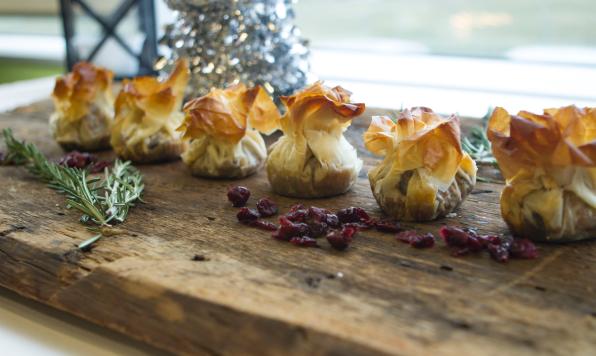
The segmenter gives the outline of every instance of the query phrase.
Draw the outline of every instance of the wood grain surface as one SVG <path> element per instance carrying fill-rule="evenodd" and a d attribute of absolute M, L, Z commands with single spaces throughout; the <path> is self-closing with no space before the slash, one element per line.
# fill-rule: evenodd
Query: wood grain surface
<path fill-rule="evenodd" d="M 187 354 L 272 354 L 357 355 L 373 354 L 434 355 L 519 355 L 528 354 L 581 355 L 596 354 L 596 245 L 593 241 L 563 245 L 539 245 L 541 257 L 536 260 L 514 260 L 502 265 L 483 254 L 454 258 L 442 243 L 430 250 L 418 250 L 396 241 L 392 235 L 369 231 L 360 233 L 347 252 L 332 251 L 325 242 L 322 249 L 300 248 L 273 240 L 269 233 L 239 225 L 225 195 L 228 185 L 242 184 L 252 189 L 251 205 L 261 196 L 272 196 L 284 211 L 299 200 L 276 196 L 270 189 L 264 172 L 240 181 L 208 180 L 191 177 L 181 162 L 167 164 L 139 166 L 146 179 L 146 203 L 134 208 L 120 235 L 105 238 L 89 253 L 76 250 L 76 245 L 91 236 L 78 222 L 78 213 L 65 210 L 63 197 L 33 179 L 22 167 L 0 167 L 0 284 L 21 294 L 174 353 Z M 477 227 L 481 232 L 504 233 L 507 229 L 500 217 L 498 202 L 500 185 L 480 183 L 453 218 L 414 226 L 436 233 L 442 223 Z M 0 128 L 12 127 L 16 137 L 34 142 L 52 158 L 62 154 L 48 134 L 47 119 L 52 106 L 47 100 L 0 116 Z M 373 110 L 368 110 L 347 133 L 366 163 L 356 187 L 346 195 L 303 203 L 331 209 L 360 205 L 376 216 L 382 215 L 371 194 L 365 172 L 379 160 L 364 152 L 360 138 Z M 197 254 L 205 257 L 204 261 L 192 261 Z"/>

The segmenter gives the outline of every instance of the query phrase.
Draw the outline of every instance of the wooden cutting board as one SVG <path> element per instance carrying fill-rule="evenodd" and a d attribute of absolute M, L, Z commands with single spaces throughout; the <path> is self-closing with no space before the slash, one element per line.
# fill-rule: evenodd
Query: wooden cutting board
<path fill-rule="evenodd" d="M 299 248 L 273 240 L 268 233 L 239 225 L 225 195 L 228 185 L 243 184 L 252 190 L 251 204 L 264 195 L 273 197 L 284 211 L 299 200 L 277 196 L 271 191 L 264 172 L 240 181 L 198 179 L 190 176 L 181 162 L 140 166 L 146 180 L 146 203 L 135 208 L 124 226 L 125 234 L 105 238 L 88 254 L 76 250 L 76 244 L 91 236 L 78 222 L 78 213 L 65 210 L 63 197 L 33 179 L 22 167 L 0 167 L 0 284 L 23 295 L 172 352 L 184 354 L 318 354 L 335 355 L 385 354 L 426 355 L 596 354 L 596 243 L 588 242 L 563 245 L 539 245 L 541 257 L 536 260 L 514 260 L 501 265 L 484 254 L 454 258 L 442 243 L 430 250 L 418 250 L 396 241 L 391 235 L 373 231 L 361 232 L 347 252 L 328 249 Z M 415 227 L 436 233 L 442 223 L 477 227 L 482 233 L 503 233 L 507 229 L 500 217 L 498 201 L 500 185 L 480 182 L 454 217 Z M 0 115 L 0 128 L 12 127 L 16 137 L 36 143 L 49 157 L 61 156 L 61 151 L 48 135 L 47 120 L 52 105 L 47 101 Z M 382 214 L 372 196 L 365 172 L 378 160 L 364 152 L 360 138 L 373 110 L 369 110 L 346 134 L 366 163 L 355 189 L 341 197 L 305 201 L 307 205 L 335 209 L 359 205 L 378 217 Z M 205 256 L 205 261 L 192 261 L 194 255 Z"/>

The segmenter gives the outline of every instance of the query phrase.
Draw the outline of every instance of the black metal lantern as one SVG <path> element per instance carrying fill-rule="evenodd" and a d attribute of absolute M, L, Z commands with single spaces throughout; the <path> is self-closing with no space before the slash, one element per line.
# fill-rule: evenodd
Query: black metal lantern
<path fill-rule="evenodd" d="M 154 0 L 60 0 L 64 34 L 66 45 L 66 61 L 69 71 L 76 62 L 84 60 L 92 62 L 110 69 L 119 77 L 154 74 L 153 62 L 157 56 L 157 42 Z"/>

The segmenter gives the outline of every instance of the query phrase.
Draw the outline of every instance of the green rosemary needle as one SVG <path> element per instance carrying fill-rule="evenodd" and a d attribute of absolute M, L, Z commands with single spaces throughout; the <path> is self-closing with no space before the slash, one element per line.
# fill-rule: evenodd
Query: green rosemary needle
<path fill-rule="evenodd" d="M 486 133 L 486 129 L 488 121 L 492 113 L 492 108 L 489 108 L 486 114 L 481 121 L 483 126 L 475 126 L 471 128 L 469 133 L 462 141 L 462 148 L 467 153 L 479 164 L 487 164 L 496 166 L 497 162 L 492 154 L 491 145 Z"/>
<path fill-rule="evenodd" d="M 32 144 L 19 141 L 15 139 L 10 129 L 4 129 L 3 134 L 7 150 L 7 160 L 18 165 L 23 165 L 35 176 L 46 183 L 51 188 L 66 196 L 67 207 L 76 209 L 83 214 L 79 220 L 83 223 L 91 223 L 97 226 L 100 231 L 111 226 L 110 224 L 123 222 L 136 201 L 140 201 L 144 186 L 141 173 L 128 162 L 116 160 L 112 169 L 106 169 L 104 179 L 90 177 L 87 170 L 62 166 L 50 161 Z M 103 234 L 101 233 L 79 244 L 80 249 L 89 249 Z"/>

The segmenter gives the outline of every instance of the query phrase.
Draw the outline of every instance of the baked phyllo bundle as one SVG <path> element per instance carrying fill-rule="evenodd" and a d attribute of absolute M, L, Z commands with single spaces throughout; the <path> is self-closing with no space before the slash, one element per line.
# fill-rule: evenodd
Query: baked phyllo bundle
<path fill-rule="evenodd" d="M 291 97 L 280 97 L 287 110 L 281 121 L 282 137 L 272 145 L 267 164 L 268 179 L 274 191 L 282 195 L 305 198 L 324 197 L 342 194 L 349 190 L 355 182 L 362 165 L 355 149 L 345 138 L 343 134 L 350 124 L 352 119 L 364 111 L 365 105 L 361 103 L 355 104 L 350 102 L 351 93 L 339 86 L 332 88 L 325 87 L 322 82 L 318 82 Z"/>
<path fill-rule="evenodd" d="M 110 134 L 110 127 L 113 117 L 112 72 L 85 62 L 80 62 L 74 65 L 72 72 L 63 77 L 57 77 L 52 95 L 55 110 L 50 119 L 50 128 L 53 136 L 62 147 L 67 150 L 77 149 L 87 151 L 99 150 L 109 148 Z"/>
<path fill-rule="evenodd" d="M 187 102 L 184 108 L 184 120 L 178 131 L 183 132 L 184 139 L 190 140 L 187 150 L 182 154 L 182 159 L 189 168 L 192 174 L 197 176 L 219 178 L 242 178 L 254 173 L 264 164 L 267 154 L 266 145 L 260 133 L 268 135 L 278 129 L 280 116 L 277 107 L 271 98 L 260 85 L 249 89 L 244 84 L 238 84 L 224 89 L 213 89 L 206 95 Z"/>
<path fill-rule="evenodd" d="M 373 117 L 370 126 L 363 136 L 366 148 L 374 154 L 384 156 L 384 160 L 369 172 L 369 179 L 373 195 L 384 212 L 393 218 L 406 221 L 426 221 L 439 218 L 454 211 L 472 190 L 476 181 L 476 164 L 467 153 L 463 152 L 460 141 L 460 129 L 458 116 L 452 115 L 446 119 L 427 108 L 418 107 L 402 111 L 394 122 L 390 118 L 382 116 Z"/>
<path fill-rule="evenodd" d="M 182 59 L 177 62 L 174 69 L 166 80 L 160 81 L 154 77 L 145 76 L 123 81 L 122 88 L 115 102 L 115 119 L 112 129 L 111 144 L 115 152 L 122 158 L 136 162 L 158 162 L 178 159 L 184 148 L 180 133 L 176 131 L 183 119 L 181 108 L 185 90 L 189 77 L 187 60 Z"/>
<path fill-rule="evenodd" d="M 487 135 L 492 144 L 493 153 L 506 180 L 506 186 L 502 192 L 500 202 L 502 215 L 514 235 L 541 241 L 565 241 L 578 240 L 596 237 L 596 108 L 581 109 L 574 106 L 569 106 L 558 109 L 546 109 L 542 115 L 522 111 L 515 115 L 510 115 L 504 108 L 496 108 L 490 118 Z"/>

